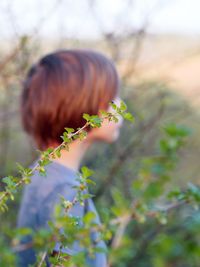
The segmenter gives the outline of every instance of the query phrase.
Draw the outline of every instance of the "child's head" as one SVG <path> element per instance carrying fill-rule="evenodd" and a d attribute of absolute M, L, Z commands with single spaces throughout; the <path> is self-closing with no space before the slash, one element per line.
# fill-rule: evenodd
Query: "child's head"
<path fill-rule="evenodd" d="M 68 50 L 58 51 L 47 55 L 40 59 L 38 63 L 33 66 L 29 71 L 25 81 L 21 98 L 21 109 L 22 123 L 25 130 L 28 134 L 32 136 L 38 148 L 42 150 L 46 149 L 52 142 L 59 144 L 63 141 L 60 136 L 63 134 L 65 127 L 76 129 L 83 126 L 87 122 L 82 118 L 84 112 L 90 115 L 98 114 L 100 109 L 108 110 L 109 102 L 113 100 L 119 99 L 119 80 L 117 72 L 114 65 L 110 60 L 100 53 L 89 50 L 77 50 Z M 88 129 L 88 131 L 95 130 L 96 139 L 98 139 L 98 131 L 95 129 Z"/>

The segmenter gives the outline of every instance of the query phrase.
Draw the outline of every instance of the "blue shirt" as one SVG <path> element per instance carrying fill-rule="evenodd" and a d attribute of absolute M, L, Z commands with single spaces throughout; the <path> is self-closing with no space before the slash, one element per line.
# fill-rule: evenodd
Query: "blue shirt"
<path fill-rule="evenodd" d="M 74 170 L 54 161 L 45 167 L 46 171 L 46 176 L 41 176 L 36 170 L 31 178 L 31 183 L 25 186 L 18 215 L 17 227 L 29 227 L 36 231 L 41 227 L 48 227 L 47 221 L 51 220 L 54 209 L 54 205 L 60 202 L 60 194 L 65 197 L 66 200 L 73 201 L 77 191 L 71 187 L 78 185 L 80 181 L 77 181 L 77 174 Z M 100 219 L 93 202 L 91 198 L 85 200 L 84 206 L 77 203 L 69 210 L 68 214 L 75 216 L 83 217 L 86 212 L 91 211 L 96 214 L 95 223 L 100 224 Z M 33 247 L 31 247 L 17 253 L 17 258 L 18 266 L 23 267 L 28 267 L 29 264 L 34 264 L 36 260 L 35 252 Z M 107 263 L 106 253 L 96 252 L 94 259 L 87 256 L 86 261 L 89 267 L 106 267 Z M 84 249 L 79 246 L 78 241 L 75 241 L 72 247 L 63 248 L 62 252 L 72 255 Z M 91 236 L 92 241 L 96 241 L 99 233 L 92 231 Z M 25 236 L 21 242 L 23 244 L 31 241 L 31 236 Z M 106 245 L 103 240 L 97 242 L 97 246 L 106 249 Z M 56 243 L 54 250 L 59 251 L 59 244 Z M 46 266 L 50 266 L 50 264 L 46 256 Z M 33 168 L 37 161 L 35 161 L 29 168 Z"/>

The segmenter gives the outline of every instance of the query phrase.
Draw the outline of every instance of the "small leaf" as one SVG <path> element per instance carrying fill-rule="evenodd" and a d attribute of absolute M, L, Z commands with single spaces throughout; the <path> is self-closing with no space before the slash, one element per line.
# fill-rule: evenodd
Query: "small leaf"
<path fill-rule="evenodd" d="M 87 178 L 94 174 L 94 171 L 85 166 L 84 165 L 81 169 L 82 175 L 85 180 Z"/>
<path fill-rule="evenodd" d="M 89 212 L 86 213 L 83 218 L 83 222 L 86 224 L 92 223 L 91 222 L 96 216 L 94 212 L 89 211 Z"/>
<path fill-rule="evenodd" d="M 120 104 L 120 108 L 122 112 L 123 111 L 127 110 L 127 107 L 124 101 L 121 100 Z"/>
<path fill-rule="evenodd" d="M 96 195 L 90 194 L 83 194 L 82 197 L 82 199 L 88 199 L 94 197 Z"/>
<path fill-rule="evenodd" d="M 89 184 L 96 185 L 96 181 L 95 183 L 94 181 L 90 179 L 86 179 L 86 183 Z"/>
<path fill-rule="evenodd" d="M 83 117 L 86 121 L 89 121 L 90 119 L 90 115 L 85 113 L 84 112 Z"/>
<path fill-rule="evenodd" d="M 60 158 L 61 156 L 61 149 L 60 148 L 55 151 L 56 155 L 56 156 Z"/>
<path fill-rule="evenodd" d="M 72 128 L 68 128 L 66 127 L 64 128 L 68 134 L 73 133 L 75 130 Z"/>
<path fill-rule="evenodd" d="M 128 112 L 124 114 L 123 115 L 124 119 L 125 119 L 129 121 L 134 122 L 134 118 L 132 114 Z"/>

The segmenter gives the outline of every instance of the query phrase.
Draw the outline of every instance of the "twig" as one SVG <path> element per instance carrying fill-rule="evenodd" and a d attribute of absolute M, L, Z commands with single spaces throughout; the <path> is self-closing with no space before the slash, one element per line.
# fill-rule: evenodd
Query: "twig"
<path fill-rule="evenodd" d="M 119 224 L 116 234 L 113 240 L 112 239 L 111 247 L 114 249 L 118 248 L 120 245 L 125 232 L 128 225 L 132 219 L 132 218 L 136 217 L 135 214 L 135 209 L 138 203 L 136 202 L 138 201 L 133 201 L 131 206 L 132 206 L 131 210 L 129 214 L 125 214 L 124 216 L 116 218 L 110 222 L 111 225 L 118 224 Z M 148 211 L 146 215 L 150 217 L 155 217 L 158 211 L 161 211 L 168 212 L 171 210 L 181 206 L 187 202 L 185 201 L 181 201 L 179 202 L 173 203 L 167 206 L 164 206 L 158 210 L 152 211 Z M 109 262 L 107 267 L 111 267 L 113 263 Z"/>
<path fill-rule="evenodd" d="M 44 252 L 43 254 L 40 262 L 37 266 L 37 267 L 41 267 L 44 261 L 47 254 L 47 252 Z"/>
<path fill-rule="evenodd" d="M 69 137 L 71 138 L 72 137 L 75 135 L 76 135 L 84 129 L 89 125 L 88 121 L 85 125 L 74 133 L 71 133 Z M 51 156 L 59 149 L 66 144 L 65 143 L 64 140 L 60 145 L 55 148 L 50 154 L 49 152 L 49 156 Z M 23 177 L 19 182 L 14 185 L 15 189 L 16 188 L 22 184 L 23 184 L 23 183 L 26 178 Z M 7 191 L 5 191 L 4 194 L 2 194 L 0 198 L 0 203 L 8 194 L 9 196 L 9 192 Z M 39 166 L 39 164 L 36 164 L 32 169 L 30 172 L 31 175 Z"/>

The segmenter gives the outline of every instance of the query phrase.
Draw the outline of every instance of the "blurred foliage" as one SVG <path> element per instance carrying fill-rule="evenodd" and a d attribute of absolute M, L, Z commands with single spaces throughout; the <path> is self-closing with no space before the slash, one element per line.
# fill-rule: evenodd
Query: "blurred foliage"
<path fill-rule="evenodd" d="M 104 223 L 100 230 L 103 239 L 107 240 L 109 249 L 109 266 L 131 266 L 135 265 L 140 266 L 173 266 L 198 266 L 200 258 L 199 249 L 199 244 L 200 238 L 198 230 L 200 222 L 199 206 L 200 200 L 200 188 L 194 184 L 190 183 L 183 188 L 166 189 L 166 184 L 172 181 L 173 175 L 173 171 L 179 159 L 179 151 L 186 142 L 191 133 L 190 129 L 182 125 L 178 125 L 171 123 L 162 127 L 162 138 L 159 140 L 156 154 L 142 157 L 137 172 L 136 178 L 130 181 L 130 186 L 127 190 L 129 194 L 125 194 L 122 190 L 113 185 L 111 189 L 111 196 L 110 207 L 101 205 L 100 209 Z M 51 251 L 50 249 L 54 247 L 55 236 L 64 245 L 69 245 L 75 240 L 80 240 L 83 247 L 89 249 L 89 253 L 93 253 L 96 251 L 88 237 L 92 228 L 97 227 L 93 222 L 93 213 L 87 213 L 83 219 L 83 224 L 79 223 L 75 217 L 67 216 L 61 212 L 61 208 L 59 205 L 55 210 L 56 219 L 53 223 L 49 222 L 50 230 L 42 229 L 35 232 L 33 241 L 38 253 L 38 267 L 42 257 L 38 252 L 46 250 Z M 4 250 L 2 254 L 1 266 L 14 265 L 13 253 L 10 249 L 9 239 L 12 239 L 13 249 L 18 243 L 19 237 L 30 233 L 30 229 L 18 229 L 10 230 L 5 223 L 2 229 L 5 237 L 8 238 L 8 249 L 5 245 L 6 241 L 1 239 Z M 86 198 L 90 197 L 90 194 L 85 196 L 81 193 L 85 187 L 85 182 L 91 184 L 90 176 L 95 174 L 92 171 L 84 166 L 81 168 L 80 185 L 78 189 L 77 201 L 81 202 Z M 86 266 L 84 261 L 85 255 L 84 251 L 64 262 L 60 253 L 60 262 L 65 266 L 71 266 L 75 263 L 79 266 Z M 12 190 L 12 179 L 3 179 L 7 185 L 6 190 Z M 63 199 L 64 208 L 68 210 L 73 203 Z M 62 225 L 67 238 L 59 234 L 59 230 Z M 46 157 L 43 163 L 41 161 L 38 166 L 46 166 Z M 28 169 L 23 170 L 22 166 L 18 166 L 20 171 L 27 173 Z M 93 124 L 94 120 L 93 116 L 87 119 Z M 52 259 L 52 263 L 58 264 L 56 259 Z M 95 126 L 99 127 L 98 119 Z"/>
<path fill-rule="evenodd" d="M 117 226 L 113 225 L 110 232 L 105 233 L 105 238 L 109 247 L 109 251 L 111 266 L 118 267 L 152 267 L 198 267 L 200 260 L 200 238 L 199 234 L 200 216 L 198 208 L 199 194 L 199 166 L 198 161 L 200 144 L 199 137 L 200 131 L 199 120 L 199 113 L 187 102 L 163 81 L 157 80 L 130 82 L 122 78 L 121 94 L 127 105 L 129 111 L 136 117 L 133 125 L 126 121 L 121 131 L 121 135 L 117 143 L 110 145 L 100 143 L 93 146 L 82 163 L 94 171 L 93 177 L 97 185 L 90 190 L 96 196 L 95 200 L 103 222 L 107 225 L 114 218 L 129 214 L 132 201 L 137 204 L 134 208 L 134 216 L 128 221 L 119 245 L 113 247 L 114 242 L 117 231 Z M 18 106 L 21 80 L 30 64 L 40 53 L 40 44 L 39 40 L 30 41 L 28 36 L 24 36 L 20 40 L 12 59 L 2 70 L 0 84 L 0 145 L 1 153 L 0 158 L 1 178 L 17 172 L 16 162 L 20 162 L 27 167 L 36 157 L 35 149 L 30 139 L 23 133 L 20 123 Z M 0 236 L 0 245 L 1 253 L 4 257 L 4 266 L 14 266 L 14 256 L 11 248 L 17 241 L 13 239 L 10 229 L 14 229 L 16 222 L 16 216 L 19 205 L 20 197 L 20 192 L 14 201 L 9 203 L 9 212 L 4 213 L 1 217 L 0 226 L 1 232 L 6 234 Z M 166 213 L 162 210 L 175 199 L 184 204 L 175 206 Z M 41 245 L 46 240 L 44 231 L 41 235 Z M 154 210 L 158 211 L 157 216 L 151 216 Z M 82 46 L 78 42 L 77 47 Z"/>

